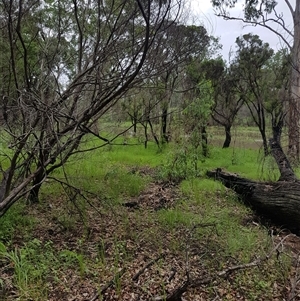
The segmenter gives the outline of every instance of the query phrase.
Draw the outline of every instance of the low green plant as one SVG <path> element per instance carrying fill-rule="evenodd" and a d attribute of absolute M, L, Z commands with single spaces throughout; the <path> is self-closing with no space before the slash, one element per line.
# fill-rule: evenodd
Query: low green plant
<path fill-rule="evenodd" d="M 40 298 L 44 299 L 47 294 L 46 286 L 42 289 L 37 289 L 36 284 L 43 284 L 50 269 L 54 267 L 56 260 L 50 243 L 42 244 L 40 240 L 35 239 L 26 244 L 21 248 L 16 248 L 13 250 L 8 250 L 4 244 L 0 242 L 0 259 L 5 260 L 13 268 L 14 272 L 13 283 L 17 288 L 21 300 L 26 299 L 33 299 L 37 300 Z"/>
<path fill-rule="evenodd" d="M 191 212 L 186 212 L 180 208 L 172 208 L 174 209 L 160 210 L 158 213 L 158 218 L 160 222 L 166 226 L 173 228 L 174 227 L 180 226 L 184 226 L 191 227 L 192 225 L 197 223 L 201 221 L 201 216 L 197 214 L 195 214 Z"/>
<path fill-rule="evenodd" d="M 190 167 L 188 163 L 187 153 L 185 149 L 179 149 L 169 154 L 168 158 L 165 163 L 160 166 L 158 175 L 163 179 L 170 180 L 178 182 L 186 178 L 191 172 Z"/>
<path fill-rule="evenodd" d="M 97 248 L 98 252 L 98 259 L 100 260 L 101 264 L 105 265 L 106 263 L 106 258 L 105 247 L 105 243 L 103 239 L 102 238 L 98 244 Z"/>
<path fill-rule="evenodd" d="M 86 264 L 84 255 L 80 253 L 75 252 L 75 251 L 68 250 L 64 250 L 60 252 L 59 257 L 65 262 L 66 266 L 70 266 L 71 267 L 78 264 L 80 275 L 82 278 L 84 275 L 87 271 L 87 266 Z"/>
<path fill-rule="evenodd" d="M 29 215 L 24 213 L 26 206 L 23 202 L 19 202 L 10 208 L 5 215 L 0 218 L 0 241 L 6 242 L 10 242 L 15 233 L 18 232 L 22 235 L 27 235 L 35 224 L 35 219 Z"/>

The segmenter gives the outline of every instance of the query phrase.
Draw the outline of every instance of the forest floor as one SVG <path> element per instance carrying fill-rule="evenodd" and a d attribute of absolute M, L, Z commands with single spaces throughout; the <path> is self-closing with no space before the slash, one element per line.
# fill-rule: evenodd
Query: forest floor
<path fill-rule="evenodd" d="M 242 204 L 231 205 L 231 216 L 237 220 L 246 233 L 254 231 L 268 232 L 267 247 L 259 249 L 247 258 L 243 258 L 228 252 L 226 242 L 222 239 L 224 224 L 218 225 L 218 220 L 208 221 L 204 216 L 195 222 L 189 223 L 189 215 L 184 215 L 181 211 L 192 212 L 200 217 L 205 213 L 203 207 L 197 206 L 184 195 L 175 183 L 152 180 L 139 196 L 126 199 L 123 203 L 117 205 L 102 201 L 99 207 L 99 199 L 90 197 L 84 209 L 82 204 L 71 199 L 67 202 L 59 198 L 53 198 L 45 204 L 28 207 L 26 212 L 36 221 L 32 224 L 28 235 L 21 230 L 13 236 L 9 254 L 14 254 L 14 250 L 19 250 L 20 260 L 0 260 L 2 300 L 47 300 L 51 301 L 140 300 L 189 300 L 193 301 L 208 300 L 300 300 L 300 270 L 299 266 L 300 238 L 286 231 L 260 223 L 260 219 L 250 211 L 241 215 L 238 208 Z M 232 195 L 229 190 L 214 199 L 222 209 L 228 201 L 226 195 Z M 142 176 L 152 176 L 153 170 L 145 168 L 138 171 Z M 18 263 L 19 273 L 15 273 Z M 35 264 L 35 275 L 32 268 Z"/>

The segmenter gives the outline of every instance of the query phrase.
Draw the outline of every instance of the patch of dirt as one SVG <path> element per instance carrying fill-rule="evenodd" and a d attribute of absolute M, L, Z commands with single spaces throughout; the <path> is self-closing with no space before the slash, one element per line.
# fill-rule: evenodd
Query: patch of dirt
<path fill-rule="evenodd" d="M 170 182 L 157 181 L 149 184 L 145 190 L 136 198 L 132 198 L 128 201 L 123 204 L 125 207 L 144 210 L 153 210 L 155 211 L 163 209 L 167 209 L 173 207 L 180 197 L 178 188 L 174 183 Z"/>

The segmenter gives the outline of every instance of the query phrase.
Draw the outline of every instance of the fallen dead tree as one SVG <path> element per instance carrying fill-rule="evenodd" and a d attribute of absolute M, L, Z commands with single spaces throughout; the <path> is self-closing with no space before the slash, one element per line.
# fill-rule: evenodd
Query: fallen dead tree
<path fill-rule="evenodd" d="M 236 174 L 226 172 L 219 168 L 213 171 L 207 172 L 207 176 L 220 180 L 225 186 L 235 191 L 247 205 L 250 205 L 257 213 L 262 214 L 277 224 L 288 228 L 293 231 L 300 232 L 300 182 L 297 178 L 281 146 L 280 141 L 281 131 L 283 123 L 283 115 L 277 125 L 273 125 L 273 138 L 269 140 L 270 151 L 276 162 L 280 172 L 280 176 L 278 182 L 262 182 L 250 180 L 242 177 Z"/>
<path fill-rule="evenodd" d="M 277 224 L 288 228 L 292 230 L 300 230 L 300 181 L 282 181 L 282 180 L 275 182 L 259 182 L 243 178 L 235 174 L 226 172 L 220 169 L 215 169 L 217 170 L 207 172 L 207 175 L 221 181 L 225 186 L 235 191 L 247 205 L 249 205 L 257 212 L 269 218 Z"/>

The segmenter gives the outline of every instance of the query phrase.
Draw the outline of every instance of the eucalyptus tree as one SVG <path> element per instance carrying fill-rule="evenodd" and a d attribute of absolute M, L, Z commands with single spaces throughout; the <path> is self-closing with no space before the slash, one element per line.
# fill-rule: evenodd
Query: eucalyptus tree
<path fill-rule="evenodd" d="M 269 116 L 271 116 L 272 136 L 273 141 L 276 141 L 279 146 L 283 127 L 285 123 L 285 117 L 287 114 L 287 109 L 289 97 L 289 85 L 290 77 L 288 76 L 290 71 L 289 65 L 290 57 L 289 53 L 287 49 L 282 49 L 276 53 L 268 60 L 264 69 L 264 74 L 262 86 L 266 89 L 265 96 L 265 108 Z"/>
<path fill-rule="evenodd" d="M 191 146 L 190 151 L 195 160 L 193 164 L 195 166 L 195 170 L 197 170 L 197 163 L 200 158 L 197 150 L 201 149 L 201 153 L 203 157 L 208 157 L 208 141 L 207 134 L 206 130 L 208 122 L 212 112 L 213 102 L 213 89 L 210 81 L 205 81 L 198 84 L 197 95 L 187 106 L 183 111 L 184 115 L 184 127 L 185 131 L 188 136 L 188 142 Z"/>
<path fill-rule="evenodd" d="M 155 42 L 166 30 L 165 23 L 178 21 L 183 3 L 179 0 L 152 1 L 148 0 L 93 1 L 77 0 L 48 0 L 43 2 L 26 0 L 3 0 L 0 4 L 1 44 L 5 45 L 6 52 L 2 56 L 0 73 L 3 79 L 0 91 L 3 101 L 1 105 L 2 116 L 1 129 L 2 146 L 1 151 L 2 159 L 1 163 L 2 179 L 0 187 L 0 215 L 4 214 L 13 203 L 28 194 L 31 201 L 37 201 L 40 187 L 50 173 L 63 166 L 70 157 L 78 152 L 86 151 L 81 143 L 88 133 L 102 141 L 102 145 L 111 143 L 113 138 L 103 137 L 92 126 L 126 94 L 128 90 L 140 84 L 143 78 L 150 76 L 154 69 L 149 68 L 147 62 L 151 53 L 164 46 Z M 162 66 L 155 63 L 155 73 L 160 74 Z"/>
<path fill-rule="evenodd" d="M 236 57 L 231 68 L 238 74 L 239 78 L 238 86 L 240 94 L 244 100 L 256 125 L 258 126 L 263 142 L 263 146 L 265 155 L 269 154 L 268 147 L 268 139 L 266 133 L 267 124 L 266 123 L 266 113 L 265 102 L 268 95 L 268 91 L 271 87 L 265 87 L 266 83 L 263 76 L 267 76 L 264 71 L 264 68 L 274 52 L 270 47 L 268 43 L 264 43 L 257 35 L 249 34 L 236 38 L 237 50 Z"/>
<path fill-rule="evenodd" d="M 213 39 L 208 36 L 206 29 L 202 26 L 188 25 L 177 23 L 165 23 L 166 33 L 160 35 L 160 43 L 164 45 L 164 47 L 160 48 L 154 59 L 159 61 L 159 67 L 165 71 L 156 78 L 157 99 L 160 99 L 161 113 L 161 133 L 163 142 L 167 142 L 168 140 L 167 120 L 170 113 L 169 110 L 174 93 L 178 94 L 182 94 L 182 80 L 190 63 L 194 60 L 204 58 L 210 44 Z M 195 88 L 198 83 L 196 83 L 193 88 Z"/>
<path fill-rule="evenodd" d="M 289 89 L 290 93 L 289 98 L 289 116 L 288 120 L 289 132 L 289 149 L 290 155 L 299 160 L 300 148 L 299 124 L 300 116 L 300 21 L 300 0 L 296 0 L 293 2 L 289 0 L 281 1 L 285 3 L 291 15 L 293 23 L 291 29 L 286 21 L 286 16 L 277 11 L 277 7 L 278 1 L 272 0 L 246 0 L 242 1 L 234 0 L 211 0 L 211 1 L 217 12 L 217 14 L 227 20 L 239 20 L 251 25 L 264 27 L 276 34 L 277 34 L 289 50 L 291 54 L 290 59 L 290 66 L 291 70 L 290 74 Z M 230 15 L 230 11 L 237 5 L 243 3 L 243 17 Z"/>
<path fill-rule="evenodd" d="M 244 104 L 244 97 L 238 92 L 239 74 L 235 72 L 234 68 L 226 65 L 222 58 L 218 58 L 205 61 L 202 65 L 202 71 L 204 74 L 204 79 L 211 82 L 211 87 L 213 91 L 212 96 L 213 97 L 212 112 L 211 117 L 215 122 L 224 127 L 225 133 L 225 139 L 223 144 L 223 148 L 229 148 L 232 138 L 231 133 L 231 129 L 239 111 Z"/>

